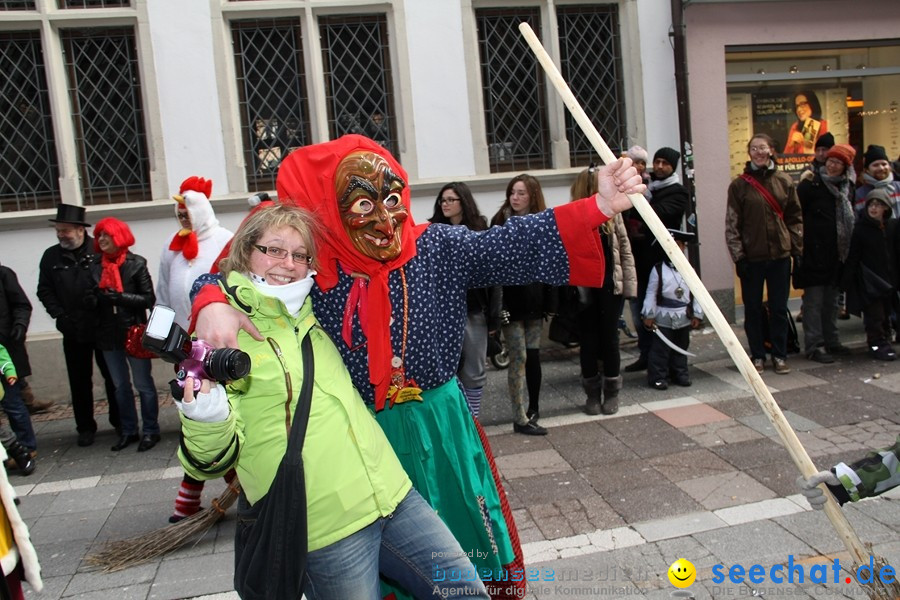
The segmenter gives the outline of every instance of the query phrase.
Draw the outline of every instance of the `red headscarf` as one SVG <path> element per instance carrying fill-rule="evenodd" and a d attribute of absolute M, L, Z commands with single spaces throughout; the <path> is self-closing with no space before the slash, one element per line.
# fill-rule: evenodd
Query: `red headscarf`
<path fill-rule="evenodd" d="M 112 217 L 108 217 L 100 220 L 94 227 L 94 250 L 101 255 L 102 271 L 99 286 L 100 290 L 111 290 L 122 293 L 123 289 L 119 268 L 124 262 L 128 248 L 135 243 L 134 236 L 126 223 Z M 101 251 L 98 239 L 101 233 L 109 234 L 117 248 L 116 253 L 110 254 Z"/>
<path fill-rule="evenodd" d="M 370 139 L 357 135 L 347 135 L 331 142 L 303 147 L 289 154 L 280 164 L 276 185 L 279 201 L 291 202 L 314 213 L 323 225 L 321 229 L 322 239 L 318 240 L 318 274 L 315 280 L 322 291 L 326 292 L 336 286 L 341 269 L 368 277 L 368 282 L 363 278 L 356 278 L 344 313 L 344 340 L 349 345 L 349 326 L 353 313 L 358 311 L 367 343 L 370 382 L 376 386 L 375 393 L 376 408 L 383 407 L 390 381 L 392 350 L 390 335 L 391 306 L 388 293 L 388 273 L 402 266 L 415 256 L 417 239 L 428 225 L 416 226 L 412 218 L 407 173 L 388 151 Z M 345 231 L 335 191 L 335 175 L 338 165 L 345 156 L 356 151 L 370 151 L 384 158 L 394 172 L 408 184 L 401 192 L 402 201 L 409 214 L 401 229 L 401 253 L 393 260 L 382 262 L 360 254 Z"/>

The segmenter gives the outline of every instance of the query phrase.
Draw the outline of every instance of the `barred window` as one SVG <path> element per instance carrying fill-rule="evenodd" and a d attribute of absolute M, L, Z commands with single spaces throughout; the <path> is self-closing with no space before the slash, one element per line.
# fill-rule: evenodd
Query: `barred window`
<path fill-rule="evenodd" d="M 104 8 L 108 8 L 131 7 L 130 0 L 58 0 L 58 5 L 60 9 Z"/>
<path fill-rule="evenodd" d="M 34 0 L 0 0 L 0 10 L 35 10 L 35 4 Z"/>
<path fill-rule="evenodd" d="M 479 51 L 481 66 L 487 139 L 491 172 L 524 171 L 551 167 L 550 144 L 544 75 L 539 64 L 518 30 L 519 23 L 526 22 L 540 35 L 540 8 L 506 9 L 476 9 Z"/>
<path fill-rule="evenodd" d="M 392 76 L 390 65 L 386 17 L 380 15 L 332 16 L 322 17 L 319 21 L 322 44 L 323 64 L 330 137 L 334 139 L 348 133 L 355 133 L 369 137 L 393 153 L 397 152 L 396 136 L 393 117 Z"/>
<path fill-rule="evenodd" d="M 0 208 L 3 212 L 54 207 L 59 193 L 59 174 L 47 85 L 39 32 L 0 33 L 0 73 L 4 73 L 4 83 L 0 88 L 0 159 Z"/>
<path fill-rule="evenodd" d="M 624 90 L 622 76 L 622 63 L 619 28 L 618 4 L 604 5 L 579 5 L 559 7 L 557 11 L 561 60 L 561 73 L 589 118 L 617 156 L 626 138 Z M 571 163 L 585 165 L 597 154 L 587 138 L 574 120 L 570 112 L 565 110 L 566 136 L 569 142 Z"/>
<path fill-rule="evenodd" d="M 232 28 L 242 133 L 248 186 L 249 191 L 273 189 L 280 161 L 292 150 L 310 143 L 309 124 L 302 44 L 299 19 L 273 20 L 233 21 Z"/>
<path fill-rule="evenodd" d="M 64 29 L 61 34 L 64 50 L 83 197 L 85 205 L 152 200 L 149 182 L 148 156 L 134 31 L 130 28 Z"/>

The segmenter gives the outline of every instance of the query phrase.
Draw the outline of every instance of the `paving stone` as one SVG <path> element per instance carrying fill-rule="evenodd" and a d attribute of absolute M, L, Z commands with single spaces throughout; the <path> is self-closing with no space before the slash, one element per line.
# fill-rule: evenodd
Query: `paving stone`
<path fill-rule="evenodd" d="M 704 424 L 712 422 L 730 420 L 729 416 L 714 408 L 705 404 L 696 404 L 689 406 L 663 409 L 654 411 L 654 414 L 676 428 L 680 428 Z"/>
<path fill-rule="evenodd" d="M 746 474 L 739 472 L 733 472 L 725 474 L 699 478 L 680 482 L 677 485 L 708 510 L 714 510 L 726 507 L 750 503 L 774 497 L 775 493 L 763 486 Z"/>
<path fill-rule="evenodd" d="M 741 423 L 768 437 L 777 437 L 778 434 L 766 415 L 759 414 L 745 417 L 741 417 L 737 419 Z M 822 426 L 815 422 L 805 418 L 789 410 L 784 410 L 783 414 L 793 429 L 799 432 L 808 432 L 816 429 L 820 429 Z"/>
<path fill-rule="evenodd" d="M 844 551 L 845 547 L 840 538 L 822 511 L 810 510 L 776 518 L 773 520 L 821 554 L 831 554 Z M 885 528 L 884 525 L 862 511 L 857 510 L 853 507 L 845 507 L 844 511 L 852 527 L 863 541 L 869 543 L 889 542 L 896 540 L 896 532 Z M 881 503 L 881 499 L 870 501 L 874 503 Z"/>
<path fill-rule="evenodd" d="M 744 397 L 740 398 L 718 401 L 712 401 L 710 402 L 716 409 L 729 416 L 735 418 L 759 414 L 761 410 L 758 401 L 752 397 Z"/>
<path fill-rule="evenodd" d="M 712 513 L 705 512 L 691 513 L 665 519 L 636 523 L 632 526 L 649 542 L 654 542 L 660 540 L 685 536 L 701 531 L 723 527 L 727 524 L 723 520 Z"/>
<path fill-rule="evenodd" d="M 690 450 L 699 447 L 696 442 L 678 430 L 674 430 L 663 435 L 645 434 L 638 436 L 619 438 L 640 457 L 648 458 Z"/>
<path fill-rule="evenodd" d="M 544 475 L 572 470 L 572 468 L 555 449 L 549 449 L 516 454 L 496 458 L 496 463 L 499 469 L 504 473 L 504 477 L 509 480 L 524 477 L 529 477 L 537 475 Z"/>
<path fill-rule="evenodd" d="M 234 590 L 230 576 L 233 570 L 234 556 L 228 553 L 219 553 L 189 558 L 178 561 L 164 561 L 159 567 L 159 572 L 152 585 L 150 597 L 164 600 L 187 597 L 214 592 L 226 592 Z"/>
<path fill-rule="evenodd" d="M 602 461 L 604 465 L 623 460 L 635 459 L 639 456 L 624 443 L 615 437 L 602 427 L 599 421 L 558 428 L 559 435 L 554 435 L 551 441 L 553 446 L 569 465 L 576 469 L 597 464 Z"/>
<path fill-rule="evenodd" d="M 696 442 L 700 447 L 708 448 L 758 439 L 762 439 L 764 436 L 748 427 L 735 421 L 727 420 L 685 428 L 680 431 Z"/>
<path fill-rule="evenodd" d="M 553 540 L 558 538 L 571 536 L 576 533 L 570 525 L 567 519 L 562 516 L 551 517 L 551 515 L 534 521 L 546 540 Z"/>
<path fill-rule="evenodd" d="M 622 490 L 617 493 L 608 495 L 604 498 L 616 512 L 620 514 L 627 523 L 632 523 L 662 518 L 685 513 L 701 511 L 703 507 L 674 484 L 667 482 L 663 484 L 631 490 Z"/>
<path fill-rule="evenodd" d="M 510 424 L 510 432 L 507 434 L 490 436 L 489 440 L 492 452 L 496 458 L 509 455 L 542 450 L 551 449 L 552 447 L 546 436 L 529 436 L 512 433 Z"/>
<path fill-rule="evenodd" d="M 101 509 L 61 515 L 41 516 L 29 527 L 32 539 L 40 543 L 56 543 L 95 539 L 106 521 L 110 513 L 110 509 Z"/>
<path fill-rule="evenodd" d="M 706 476 L 730 472 L 734 470 L 732 466 L 707 449 L 696 449 L 674 454 L 655 457 L 650 459 L 649 463 L 665 477 L 671 481 L 676 482 Z"/>
<path fill-rule="evenodd" d="M 796 480 L 800 473 L 798 469 L 791 460 L 784 460 L 783 461 L 767 465 L 745 469 L 743 472 L 751 477 L 767 488 L 773 491 L 777 496 L 786 496 L 800 492 Z"/>
<path fill-rule="evenodd" d="M 782 461 L 789 456 L 786 450 L 775 441 L 768 438 L 758 439 L 712 447 L 711 450 L 724 460 L 740 470 L 774 463 Z"/>
<path fill-rule="evenodd" d="M 602 466 L 580 468 L 580 473 L 592 486 L 596 490 L 604 496 L 619 490 L 627 490 L 655 485 L 664 477 L 646 461 L 637 459 L 633 460 L 618 461 Z"/>
<path fill-rule="evenodd" d="M 812 555 L 815 551 L 809 546 L 777 524 L 770 521 L 762 521 L 698 533 L 692 536 L 717 557 L 723 565 L 746 564 L 748 557 L 753 557 L 754 561 L 761 564 L 773 564 L 787 560 L 788 555 L 794 555 L 795 561 L 799 557 Z"/>
<path fill-rule="evenodd" d="M 626 523 L 616 511 L 600 496 L 590 496 L 578 499 L 584 510 L 585 514 L 592 528 L 602 530 L 617 528 L 625 525 Z"/>
<path fill-rule="evenodd" d="M 73 576 L 65 591 L 66 596 L 70 596 L 104 590 L 108 594 L 113 590 L 117 590 L 134 585 L 146 584 L 148 588 L 156 575 L 158 566 L 155 561 L 112 573 L 103 573 L 96 571 L 79 572 Z"/>
<path fill-rule="evenodd" d="M 596 494 L 587 481 L 578 473 L 574 471 L 568 471 L 543 476 L 525 477 L 509 481 L 509 487 L 514 490 L 517 501 L 523 506 L 527 506 L 533 503 L 545 502 L 548 498 L 558 499 L 583 497 Z M 519 508 L 518 504 L 514 508 Z"/>
<path fill-rule="evenodd" d="M 63 515 L 83 512 L 85 506 L 90 506 L 97 510 L 111 510 L 115 508 L 125 488 L 123 484 L 118 485 L 100 486 L 82 489 L 71 490 L 58 494 L 49 507 L 44 511 L 43 516 Z"/>
<path fill-rule="evenodd" d="M 717 510 L 713 513 L 728 525 L 734 525 L 797 513 L 804 511 L 798 505 L 784 498 L 774 498 L 752 503 Z"/>

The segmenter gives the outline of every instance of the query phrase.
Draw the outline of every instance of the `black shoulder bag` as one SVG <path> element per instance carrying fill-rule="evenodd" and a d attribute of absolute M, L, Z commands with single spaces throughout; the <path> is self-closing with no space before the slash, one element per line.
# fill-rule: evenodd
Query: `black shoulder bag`
<path fill-rule="evenodd" d="M 301 453 L 309 417 L 314 373 L 314 361 L 310 337 L 308 332 L 302 341 L 303 379 L 286 451 L 267 494 L 251 507 L 243 490 L 238 501 L 238 518 L 235 536 L 235 555 L 234 588 L 243 600 L 295 600 L 301 597 L 307 562 L 307 508 L 304 472 Z"/>

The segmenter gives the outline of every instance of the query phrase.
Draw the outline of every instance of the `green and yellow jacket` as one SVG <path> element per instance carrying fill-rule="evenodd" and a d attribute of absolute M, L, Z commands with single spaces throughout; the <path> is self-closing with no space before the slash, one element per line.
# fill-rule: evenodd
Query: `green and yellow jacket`
<path fill-rule="evenodd" d="M 230 465 L 235 468 L 249 503 L 254 504 L 267 493 L 286 448 L 302 380 L 301 340 L 309 332 L 314 354 L 314 380 L 309 421 L 302 453 L 307 501 L 308 547 L 309 552 L 339 541 L 382 517 L 389 515 L 413 487 L 383 432 L 353 386 L 349 374 L 335 345 L 316 320 L 308 297 L 297 316 L 290 315 L 281 300 L 260 294 L 246 277 L 232 272 L 223 288 L 232 306 L 248 315 L 266 340 L 259 342 L 242 330 L 238 337 L 240 349 L 249 354 L 253 365 L 248 376 L 227 385 L 231 412 L 224 422 L 200 423 L 181 416 L 185 445 L 195 464 L 209 462 L 224 452 L 212 473 L 200 471 L 179 451 L 179 457 L 187 473 L 198 479 L 218 478 Z"/>
<path fill-rule="evenodd" d="M 900 434 L 895 443 L 890 447 L 876 452 L 872 452 L 864 458 L 849 465 L 840 463 L 831 469 L 841 483 L 841 487 L 828 485 L 840 504 L 878 495 L 900 485 Z"/>

